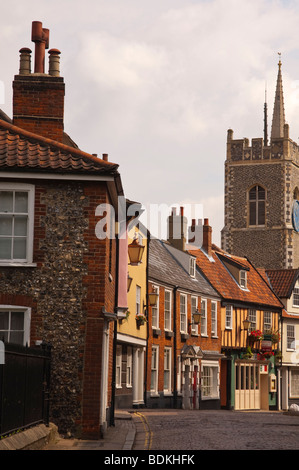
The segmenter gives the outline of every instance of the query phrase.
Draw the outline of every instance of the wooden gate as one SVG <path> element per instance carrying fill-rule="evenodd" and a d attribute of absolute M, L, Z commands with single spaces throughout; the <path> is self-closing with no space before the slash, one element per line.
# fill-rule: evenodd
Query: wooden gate
<path fill-rule="evenodd" d="M 235 366 L 235 410 L 250 409 L 260 409 L 261 402 L 260 401 L 260 381 L 259 364 L 252 362 L 237 362 Z"/>

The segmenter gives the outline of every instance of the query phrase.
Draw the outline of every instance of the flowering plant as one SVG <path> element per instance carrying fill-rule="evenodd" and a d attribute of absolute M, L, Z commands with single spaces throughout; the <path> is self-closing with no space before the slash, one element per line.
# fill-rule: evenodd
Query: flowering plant
<path fill-rule="evenodd" d="M 274 356 L 274 352 L 272 351 L 263 351 L 259 353 L 258 358 L 260 360 L 270 359 L 270 357 Z"/>
<path fill-rule="evenodd" d="M 259 330 L 254 330 L 248 335 L 249 339 L 251 339 L 255 341 L 259 341 L 263 339 L 263 335 L 261 331 Z"/>
<path fill-rule="evenodd" d="M 145 321 L 146 323 L 146 316 L 144 314 L 140 313 L 136 314 L 136 319 L 140 324 L 144 324 Z"/>
<path fill-rule="evenodd" d="M 269 337 L 269 338 L 272 342 L 273 343 L 278 343 L 280 339 L 280 335 L 278 331 L 274 332 L 271 330 L 264 332 L 264 335 Z"/>

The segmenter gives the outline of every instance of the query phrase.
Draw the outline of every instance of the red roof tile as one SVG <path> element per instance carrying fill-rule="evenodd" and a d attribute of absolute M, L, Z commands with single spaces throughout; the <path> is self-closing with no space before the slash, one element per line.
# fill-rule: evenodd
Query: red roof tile
<path fill-rule="evenodd" d="M 110 162 L 105 161 L 78 149 L 50 139 L 32 133 L 17 127 L 6 121 L 0 119 L 0 171 L 7 171 L 13 170 L 24 171 L 42 171 L 53 172 L 95 174 L 117 173 L 118 165 Z"/>
<path fill-rule="evenodd" d="M 278 296 L 282 298 L 289 298 L 292 292 L 295 283 L 298 277 L 299 273 L 299 269 L 283 269 L 279 270 L 265 270 L 273 289 Z"/>
<path fill-rule="evenodd" d="M 224 300 L 238 302 L 248 304 L 255 304 L 268 307 L 282 309 L 282 304 L 269 285 L 254 266 L 253 266 L 248 259 L 230 255 L 222 251 L 218 253 L 217 251 L 212 250 L 212 257 L 210 258 L 200 249 L 195 250 L 190 250 L 190 253 L 196 256 L 198 266 L 201 271 Z M 237 265 L 242 269 L 246 269 L 247 273 L 247 289 L 242 289 L 227 268 L 223 262 L 224 257 Z"/>

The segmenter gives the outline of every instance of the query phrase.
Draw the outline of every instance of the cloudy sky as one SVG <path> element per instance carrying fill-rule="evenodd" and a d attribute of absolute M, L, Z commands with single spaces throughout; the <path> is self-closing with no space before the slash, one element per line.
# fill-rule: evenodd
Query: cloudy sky
<path fill-rule="evenodd" d="M 235 138 L 263 137 L 263 107 L 266 86 L 270 129 L 277 72 L 278 52 L 282 53 L 282 64 L 286 117 L 290 127 L 290 137 L 297 142 L 299 137 L 299 1 L 275 0 L 83 0 L 11 0 L 1 5 L 0 52 L 1 69 L 0 106 L 8 115 L 12 116 L 11 85 L 14 75 L 18 73 L 20 47 L 35 47 L 31 40 L 31 21 L 42 21 L 44 27 L 50 29 L 50 48 L 58 48 L 61 52 L 61 72 L 66 84 L 65 115 L 65 130 L 83 151 L 99 154 L 109 153 L 109 161 L 118 162 L 126 197 L 142 203 L 146 209 L 150 222 L 150 207 L 167 207 L 184 205 L 192 216 L 202 215 L 211 221 L 214 241 L 219 244 L 224 212 L 224 167 L 227 129 L 233 128 Z"/>

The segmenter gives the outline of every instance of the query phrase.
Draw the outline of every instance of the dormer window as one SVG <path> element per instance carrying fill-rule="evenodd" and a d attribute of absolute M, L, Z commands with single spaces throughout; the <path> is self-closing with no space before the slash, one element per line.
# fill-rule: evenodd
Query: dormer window
<path fill-rule="evenodd" d="M 239 281 L 240 287 L 244 288 L 245 290 L 247 287 L 247 272 L 244 270 L 240 270 L 239 275 Z"/>
<path fill-rule="evenodd" d="M 196 259 L 194 258 L 190 258 L 189 267 L 189 273 L 191 277 L 195 277 L 196 267 Z"/>

